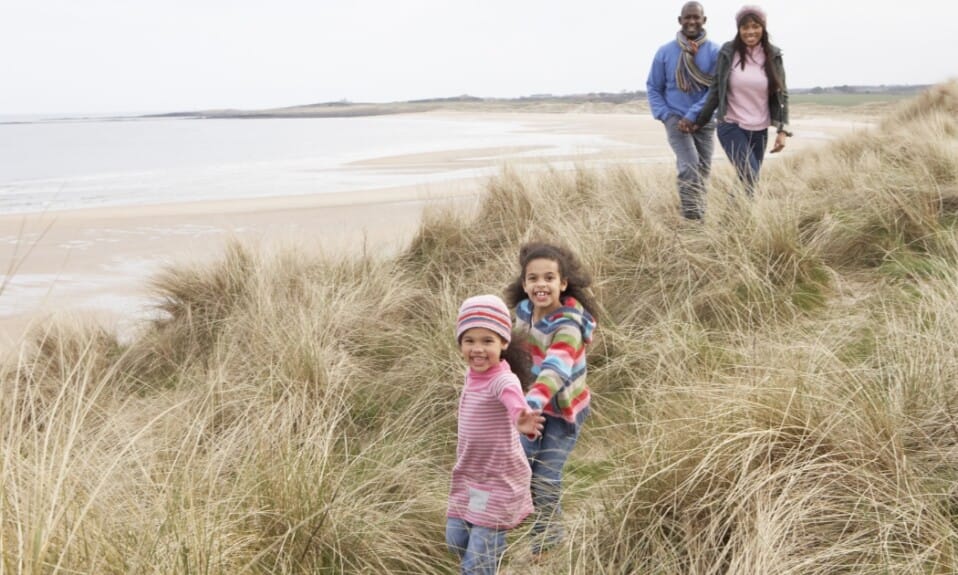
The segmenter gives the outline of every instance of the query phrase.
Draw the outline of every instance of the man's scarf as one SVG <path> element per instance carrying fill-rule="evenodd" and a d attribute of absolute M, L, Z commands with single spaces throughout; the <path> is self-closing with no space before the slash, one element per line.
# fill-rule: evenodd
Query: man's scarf
<path fill-rule="evenodd" d="M 699 37 L 692 39 L 687 38 L 680 30 L 677 34 L 677 41 L 681 49 L 681 53 L 676 68 L 676 81 L 680 90 L 687 93 L 708 88 L 712 84 L 713 76 L 702 72 L 695 63 L 695 59 L 699 46 L 706 42 L 707 33 L 703 30 Z"/>

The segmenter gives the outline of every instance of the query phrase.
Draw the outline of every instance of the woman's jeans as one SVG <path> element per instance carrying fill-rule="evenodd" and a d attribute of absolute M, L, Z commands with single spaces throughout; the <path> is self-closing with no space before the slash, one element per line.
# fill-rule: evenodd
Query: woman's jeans
<path fill-rule="evenodd" d="M 563 469 L 571 451 L 576 443 L 583 423 L 589 412 L 588 406 L 577 415 L 575 424 L 570 423 L 561 418 L 545 414 L 545 423 L 541 436 L 535 439 L 520 435 L 522 445 L 529 460 L 532 471 L 532 496 L 535 509 L 532 530 L 533 539 L 532 552 L 538 554 L 556 545 L 562 540 L 564 533 L 560 523 L 561 515 L 560 495 Z"/>
<path fill-rule="evenodd" d="M 499 562 L 506 549 L 506 538 L 507 530 L 500 530 L 478 526 L 461 519 L 448 517 L 446 527 L 446 543 L 448 548 L 460 558 L 462 575 L 494 575 L 497 571 Z"/>
<path fill-rule="evenodd" d="M 739 179 L 745 184 L 745 190 L 749 198 L 754 196 L 755 185 L 758 181 L 760 169 L 763 161 L 768 139 L 768 129 L 753 131 L 742 129 L 739 125 L 732 123 L 720 123 L 717 128 L 718 139 L 729 160 L 735 168 Z"/>

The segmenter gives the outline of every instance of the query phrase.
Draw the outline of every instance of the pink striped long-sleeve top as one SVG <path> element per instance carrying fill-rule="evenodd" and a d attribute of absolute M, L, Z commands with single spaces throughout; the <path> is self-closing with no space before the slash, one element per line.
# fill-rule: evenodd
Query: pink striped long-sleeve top
<path fill-rule="evenodd" d="M 531 470 L 521 445 L 515 424 L 520 414 L 527 406 L 518 378 L 509 368 L 508 363 L 503 361 L 481 374 L 469 369 L 459 406 L 457 460 L 453 469 L 447 516 L 465 520 L 475 525 L 499 529 L 510 529 L 520 523 L 533 509 L 530 490 Z"/>

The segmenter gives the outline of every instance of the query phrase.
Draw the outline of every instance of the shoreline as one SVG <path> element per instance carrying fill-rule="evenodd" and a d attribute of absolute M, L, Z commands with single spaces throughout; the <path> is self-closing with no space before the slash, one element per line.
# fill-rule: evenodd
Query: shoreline
<path fill-rule="evenodd" d="M 600 137 L 605 146 L 571 150 L 552 149 L 547 146 L 479 147 L 388 155 L 348 163 L 346 169 L 389 174 L 417 173 L 420 183 L 345 191 L 133 205 L 100 206 L 78 209 L 0 214 L 0 285 L 0 351 L 16 345 L 30 328 L 57 318 L 88 318 L 117 333 L 129 334 L 146 315 L 149 277 L 163 266 L 189 264 L 220 255 L 226 242 L 233 238 L 262 245 L 284 242 L 304 243 L 326 252 L 343 253 L 360 248 L 385 253 L 403 248 L 417 231 L 425 207 L 448 202 L 471 208 L 484 188 L 484 181 L 507 165 L 524 170 L 573 168 L 584 165 L 666 163 L 674 161 L 660 124 L 647 115 L 603 113 L 500 112 L 428 112 L 427 116 L 495 122 L 507 119 L 536 134 L 580 134 Z M 803 137 L 793 139 L 790 152 L 816 146 L 870 123 L 855 116 L 814 116 L 797 118 L 792 125 Z M 431 175 L 453 172 L 455 177 L 430 181 Z M 726 161 L 716 145 L 716 163 Z"/>

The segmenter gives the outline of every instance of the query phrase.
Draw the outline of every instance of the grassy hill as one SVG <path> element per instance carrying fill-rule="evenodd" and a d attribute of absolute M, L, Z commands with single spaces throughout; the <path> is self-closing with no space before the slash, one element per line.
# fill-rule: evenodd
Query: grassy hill
<path fill-rule="evenodd" d="M 522 528 L 513 533 L 504 573 L 813 574 L 852 573 L 953 573 L 958 571 L 958 156 L 958 86 L 952 82 L 901 103 L 872 130 L 767 163 L 757 200 L 742 203 L 731 169 L 722 163 L 712 178 L 708 219 L 700 228 L 679 221 L 671 166 L 617 167 L 529 174 L 507 169 L 491 181 L 475 213 L 431 211 L 411 244 L 398 256 L 328 257 L 302 248 L 266 249 L 234 243 L 213 266 L 169 268 L 151 281 L 166 313 L 127 345 L 97 327 L 54 322 L 30 337 L 0 373 L 0 571 L 14 573 L 456 573 L 443 542 L 445 499 L 455 448 L 455 412 L 463 368 L 452 336 L 457 305 L 470 294 L 501 291 L 516 273 L 518 245 L 532 238 L 559 240 L 578 252 L 596 277 L 599 329 L 588 359 L 595 406 L 567 472 L 564 503 L 569 541 L 541 567 L 528 566 Z"/>

